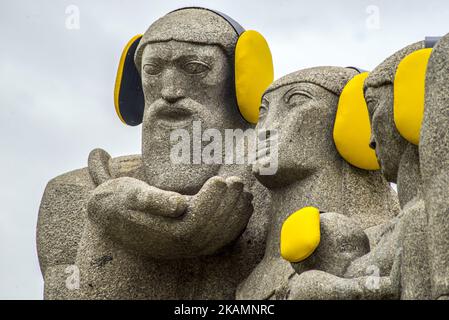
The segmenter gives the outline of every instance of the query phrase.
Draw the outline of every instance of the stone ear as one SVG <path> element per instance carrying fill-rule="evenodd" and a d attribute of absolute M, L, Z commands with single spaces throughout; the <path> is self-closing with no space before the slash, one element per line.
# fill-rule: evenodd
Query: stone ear
<path fill-rule="evenodd" d="M 340 96 L 337 109 L 333 131 L 333 136 L 337 151 L 347 162 L 356 167 L 367 170 L 379 170 L 379 165 L 374 150 L 369 147 L 371 128 L 368 110 L 364 95 L 363 88 L 364 82 L 368 75 L 368 72 L 363 72 L 353 77 L 345 86 Z"/>
<path fill-rule="evenodd" d="M 131 126 L 135 126 L 142 123 L 144 108 L 144 96 L 142 88 L 140 74 L 135 65 L 134 60 L 135 52 L 142 37 L 142 35 L 137 35 L 128 42 L 123 51 L 120 60 L 116 77 L 114 92 L 114 101 L 116 113 L 122 122 Z"/>
<path fill-rule="evenodd" d="M 425 48 L 413 52 L 402 59 L 397 68 L 394 80 L 394 121 L 399 133 L 407 140 L 413 144 L 418 145 L 419 143 L 420 132 L 424 111 L 425 87 L 425 83 L 427 64 L 433 48 Z"/>
<path fill-rule="evenodd" d="M 267 42 L 261 34 L 253 30 L 249 30 L 242 33 L 239 37 L 235 51 L 235 63 L 234 67 L 235 73 L 235 85 L 237 102 L 239 110 L 243 118 L 250 123 L 257 123 L 259 115 L 259 109 L 263 93 L 274 80 L 274 71 L 271 52 Z"/>

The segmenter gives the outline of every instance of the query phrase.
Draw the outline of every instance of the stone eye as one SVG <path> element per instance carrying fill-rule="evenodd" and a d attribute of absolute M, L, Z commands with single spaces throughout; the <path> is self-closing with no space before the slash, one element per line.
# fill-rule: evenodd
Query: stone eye
<path fill-rule="evenodd" d="M 304 104 L 311 100 L 312 98 L 310 95 L 304 92 L 300 91 L 293 91 L 286 96 L 285 101 L 287 104 L 293 107 L 295 106 Z"/>
<path fill-rule="evenodd" d="M 154 63 L 149 63 L 144 65 L 143 69 L 146 74 L 153 75 L 157 75 L 161 73 L 162 69 L 160 66 Z"/>
<path fill-rule="evenodd" d="M 192 74 L 200 74 L 210 70 L 209 66 L 206 64 L 200 61 L 192 61 L 185 63 L 183 66 L 183 68 L 187 73 Z"/>
<path fill-rule="evenodd" d="M 265 101 L 263 101 L 259 109 L 259 118 L 264 118 L 268 112 L 268 108 Z"/>
<path fill-rule="evenodd" d="M 370 119 L 371 119 L 374 113 L 374 112 L 378 105 L 378 100 L 377 100 L 373 98 L 367 98 L 366 101 L 368 109 L 368 111 Z"/>

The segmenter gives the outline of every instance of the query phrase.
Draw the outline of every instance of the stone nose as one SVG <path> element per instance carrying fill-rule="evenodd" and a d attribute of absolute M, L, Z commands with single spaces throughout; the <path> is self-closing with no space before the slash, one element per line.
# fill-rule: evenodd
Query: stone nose
<path fill-rule="evenodd" d="M 171 69 L 164 70 L 162 77 L 162 86 L 161 95 L 163 99 L 170 103 L 174 103 L 181 99 L 185 97 L 185 91 L 180 81 L 181 77 L 173 68 L 169 68 Z"/>
<path fill-rule="evenodd" d="M 164 87 L 161 92 L 162 98 L 166 101 L 170 103 L 174 103 L 183 98 L 184 98 L 183 90 L 180 88 L 176 88 L 175 86 L 171 85 L 170 86 Z"/>

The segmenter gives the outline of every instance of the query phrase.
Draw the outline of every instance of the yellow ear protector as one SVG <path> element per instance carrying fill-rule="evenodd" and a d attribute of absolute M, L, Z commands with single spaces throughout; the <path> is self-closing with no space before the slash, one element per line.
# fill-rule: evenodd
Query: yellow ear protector
<path fill-rule="evenodd" d="M 235 87 L 237 104 L 242 117 L 248 122 L 253 124 L 257 123 L 262 95 L 266 89 L 274 81 L 274 72 L 271 52 L 265 39 L 261 34 L 256 31 L 252 30 L 245 31 L 243 27 L 231 18 L 220 12 L 208 9 L 195 7 L 186 7 L 175 11 L 194 8 L 208 10 L 220 16 L 230 24 L 238 35 L 238 39 L 235 48 L 234 66 L 235 78 Z M 119 65 L 115 84 L 114 97 L 115 108 L 120 120 L 126 124 L 133 126 L 138 125 L 142 122 L 144 107 L 144 96 L 142 88 L 140 75 L 134 63 L 134 55 L 142 36 L 139 35 L 132 38 L 125 47 L 122 54 Z"/>
<path fill-rule="evenodd" d="M 340 96 L 337 109 L 333 132 L 333 136 L 337 151 L 347 162 L 356 167 L 367 170 L 376 170 L 380 168 L 374 150 L 369 147 L 371 128 L 368 110 L 363 91 L 364 82 L 368 75 L 368 72 L 363 72 L 353 67 L 360 73 L 353 77 L 345 86 Z"/>
<path fill-rule="evenodd" d="M 418 145 L 419 143 L 420 132 L 424 111 L 425 89 L 425 83 L 427 64 L 431 54 L 433 46 L 440 39 L 437 37 L 428 37 L 425 42 L 425 48 L 414 51 L 401 60 L 396 70 L 394 81 L 394 121 L 397 129 L 401 136 L 413 144 Z"/>
<path fill-rule="evenodd" d="M 284 222 L 281 229 L 280 242 L 280 248 L 281 256 L 286 260 L 290 262 L 299 262 L 304 260 L 312 254 L 318 246 L 320 242 L 320 211 L 314 207 L 305 207 L 290 215 Z"/>
<path fill-rule="evenodd" d="M 117 73 L 114 91 L 114 103 L 116 112 L 121 121 L 126 124 L 133 126 L 139 125 L 142 122 L 144 109 L 144 96 L 141 85 L 141 78 L 139 72 L 136 67 L 134 61 L 134 54 L 143 35 L 136 35 L 128 42 L 123 51 L 121 56 Z"/>

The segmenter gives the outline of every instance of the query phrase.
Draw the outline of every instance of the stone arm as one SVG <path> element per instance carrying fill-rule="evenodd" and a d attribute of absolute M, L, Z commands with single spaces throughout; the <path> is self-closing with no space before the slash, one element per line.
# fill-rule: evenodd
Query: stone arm
<path fill-rule="evenodd" d="M 49 181 L 45 189 L 40 205 L 37 224 L 37 248 L 40 266 L 45 285 L 44 296 L 49 298 L 59 296 L 62 291 L 65 281 L 71 274 L 70 269 L 75 263 L 78 247 L 83 231 L 87 215 L 86 210 L 88 199 L 100 180 L 92 177 L 89 168 L 82 168 L 61 175 Z M 111 170 L 111 174 L 119 176 L 138 176 L 141 159 L 139 155 L 108 159 Z M 91 157 L 99 151 L 99 148 L 91 152 L 89 162 L 98 157 Z"/>
<path fill-rule="evenodd" d="M 210 178 L 195 196 L 185 196 L 175 192 L 165 191 L 151 186 L 142 180 L 128 177 L 112 178 L 110 174 L 109 163 L 110 156 L 102 149 L 92 151 L 89 157 L 89 172 L 93 179 L 99 185 L 93 192 L 88 202 L 88 216 L 89 220 L 99 226 L 118 242 L 133 250 L 153 258 L 186 258 L 212 254 L 237 238 L 244 230 L 253 212 L 252 202 L 252 194 L 244 189 L 244 184 L 241 178 L 231 176 L 227 178 L 217 176 Z"/>
<path fill-rule="evenodd" d="M 368 276 L 356 278 L 341 278 L 325 272 L 316 270 L 310 270 L 299 275 L 295 274 L 289 282 L 289 290 L 287 294 L 287 299 L 292 300 L 357 300 L 399 299 L 398 290 L 392 282 L 390 277 L 378 277 L 372 278 Z"/>
<path fill-rule="evenodd" d="M 288 287 L 279 289 L 277 294 L 282 298 L 292 300 L 357 300 L 400 299 L 400 279 L 401 253 L 397 252 L 390 274 L 386 276 L 381 276 L 376 274 L 351 278 L 341 277 L 319 270 L 312 270 L 304 272 L 300 274 L 295 273 L 289 278 Z"/>
<path fill-rule="evenodd" d="M 151 186 L 140 180 L 122 177 L 108 181 L 96 188 L 88 202 L 88 217 L 90 221 L 101 228 L 114 241 L 135 252 L 154 258 L 170 259 L 189 258 L 213 254 L 237 238 L 244 230 L 253 211 L 251 202 L 253 196 L 244 189 L 243 181 L 236 177 L 211 177 L 197 194 L 193 196 L 186 196 L 173 192 L 161 190 Z"/>

